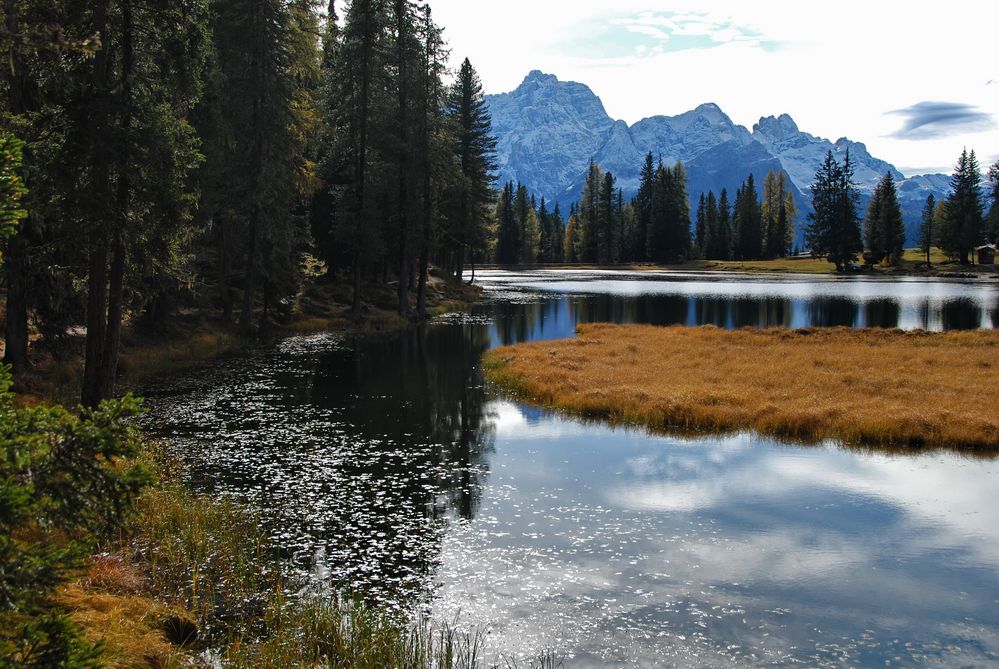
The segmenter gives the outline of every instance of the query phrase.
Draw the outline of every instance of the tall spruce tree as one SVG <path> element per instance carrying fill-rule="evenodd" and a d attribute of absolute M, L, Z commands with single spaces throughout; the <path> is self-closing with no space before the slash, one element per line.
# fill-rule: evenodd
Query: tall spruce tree
<path fill-rule="evenodd" d="M 753 175 L 751 173 L 736 194 L 733 214 L 735 235 L 735 249 L 734 258 L 741 260 L 747 260 L 760 258 L 763 250 L 763 238 L 762 213 Z"/>
<path fill-rule="evenodd" d="M 990 203 L 989 212 L 986 219 L 986 238 L 989 242 L 994 244 L 999 243 L 999 160 L 990 166 L 988 170 L 989 197 Z"/>
<path fill-rule="evenodd" d="M 705 257 L 707 230 L 708 232 L 708 224 L 706 198 L 703 192 L 700 195 L 696 212 L 695 235 L 695 252 L 701 257 Z"/>
<path fill-rule="evenodd" d="M 390 47 L 388 29 L 390 19 L 386 0 L 351 0 L 346 9 L 344 24 L 334 62 L 332 80 L 337 85 L 327 93 L 332 97 L 330 125 L 335 128 L 336 142 L 329 155 L 337 163 L 333 169 L 336 195 L 334 229 L 337 240 L 349 250 L 353 289 L 351 315 L 360 317 L 362 294 L 362 275 L 366 261 L 376 256 L 383 245 L 380 224 L 384 217 L 379 207 L 384 201 L 376 190 L 384 183 L 383 172 L 387 157 L 387 112 L 391 107 L 388 91 L 392 90 L 387 62 Z"/>
<path fill-rule="evenodd" d="M 645 260 L 649 258 L 650 231 L 651 223 L 653 193 L 656 177 L 656 171 L 652 153 L 646 155 L 640 174 L 639 188 L 634 201 L 636 221 L 633 245 L 631 252 L 632 260 Z"/>
<path fill-rule="evenodd" d="M 77 63 L 81 86 L 64 98 L 68 136 L 63 147 L 66 162 L 81 166 L 79 178 L 65 185 L 65 214 L 75 220 L 87 258 L 87 327 L 82 402 L 92 407 L 114 393 L 123 323 L 129 292 L 141 273 L 153 266 L 144 259 L 149 256 L 166 258 L 191 217 L 194 196 L 189 176 L 198 159 L 196 134 L 186 119 L 200 92 L 200 76 L 203 64 L 206 9 L 204 0 L 185 0 L 164 5 L 125 0 L 97 0 L 75 15 L 84 31 L 101 35 L 101 46 L 92 59 Z"/>
<path fill-rule="evenodd" d="M 467 249 L 471 241 L 483 237 L 493 196 L 496 139 L 492 136 L 490 116 L 485 101 L 481 81 L 467 57 L 462 64 L 456 80 L 450 90 L 447 99 L 447 112 L 455 129 L 454 154 L 460 166 L 461 177 L 458 186 L 456 208 L 452 216 L 451 235 L 455 244 L 453 273 L 459 278 L 463 275 Z"/>
<path fill-rule="evenodd" d="M 723 188 L 720 193 L 718 205 L 718 229 L 717 239 L 715 243 L 715 259 L 727 260 L 732 257 L 733 240 L 731 208 L 728 197 L 727 189 Z"/>
<path fill-rule="evenodd" d="M 922 211 L 919 244 L 921 252 L 925 254 L 927 267 L 931 264 L 931 249 L 934 244 L 935 236 L 934 224 L 936 209 L 936 200 L 933 194 L 928 196 Z"/>
<path fill-rule="evenodd" d="M 495 216 L 497 229 L 496 262 L 500 264 L 515 264 L 519 261 L 521 244 L 520 231 L 517 220 L 515 201 L 515 190 L 512 180 L 504 186 L 496 205 Z"/>
<path fill-rule="evenodd" d="M 559 204 L 556 202 L 555 207 L 551 214 L 550 219 L 552 231 L 551 234 L 551 243 L 552 245 L 550 262 L 559 263 L 565 261 L 564 241 L 566 224 L 562 216 Z"/>
<path fill-rule="evenodd" d="M 603 184 L 603 170 L 591 159 L 584 183 L 582 197 L 577 207 L 577 214 L 580 226 L 579 233 L 581 248 L 580 262 L 599 262 L 600 255 L 601 219 L 600 205 L 601 191 Z"/>
<path fill-rule="evenodd" d="M 793 221 L 797 213 L 792 194 L 787 185 L 787 177 L 783 170 L 771 171 L 765 177 L 763 198 L 761 204 L 761 224 L 763 256 L 769 258 L 783 257 L 787 255 L 795 236 Z"/>
<path fill-rule="evenodd" d="M 811 187 L 813 212 L 808 217 L 810 223 L 806 229 L 805 241 L 814 256 L 826 258 L 835 265 L 838 271 L 843 271 L 862 249 L 861 233 L 856 208 L 859 197 L 853 179 L 853 168 L 847 151 L 843 165 L 839 164 L 830 150 L 815 175 L 815 181 Z"/>
<path fill-rule="evenodd" d="M 959 159 L 951 180 L 951 191 L 946 199 L 944 220 L 938 231 L 938 243 L 941 248 L 964 265 L 970 264 L 972 251 L 983 240 L 983 205 L 981 189 L 981 176 L 977 159 L 974 152 L 964 149 Z"/>
<path fill-rule="evenodd" d="M 865 255 L 868 262 L 875 264 L 883 261 L 890 265 L 895 265 L 901 260 L 905 238 L 905 229 L 892 175 L 888 172 L 879 182 L 876 187 L 864 221 L 864 240 L 867 251 Z"/>

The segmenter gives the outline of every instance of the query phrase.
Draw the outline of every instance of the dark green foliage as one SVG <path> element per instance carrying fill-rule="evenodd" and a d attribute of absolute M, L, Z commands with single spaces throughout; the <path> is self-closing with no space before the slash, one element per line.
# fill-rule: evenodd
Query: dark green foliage
<path fill-rule="evenodd" d="M 635 226 L 630 257 L 635 260 L 643 260 L 648 259 L 649 247 L 649 230 L 651 226 L 653 194 L 655 183 L 656 171 L 651 151 L 646 157 L 641 170 L 639 190 L 634 200 L 635 218 Z"/>
<path fill-rule="evenodd" d="M 865 259 L 872 265 L 883 261 L 890 265 L 895 265 L 901 260 L 905 238 L 905 230 L 893 177 L 888 172 L 878 184 L 868 208 L 864 224 Z"/>
<path fill-rule="evenodd" d="M 741 260 L 757 259 L 761 257 L 763 246 L 762 210 L 758 197 L 753 176 L 750 174 L 747 179 L 737 191 L 735 199 L 733 215 L 735 237 L 733 258 Z"/>
<path fill-rule="evenodd" d="M 497 228 L 496 262 L 500 264 L 515 264 L 519 261 L 522 232 L 517 224 L 514 203 L 514 184 L 510 182 L 505 185 L 497 202 L 495 216 Z"/>
<path fill-rule="evenodd" d="M 132 397 L 103 403 L 95 410 L 83 410 L 78 417 L 58 407 L 17 408 L 10 390 L 10 378 L 7 369 L 0 371 L 0 569 L 0 666 L 75 667 L 95 666 L 96 648 L 80 641 L 72 625 L 52 607 L 51 599 L 56 587 L 67 580 L 82 558 L 91 552 L 100 538 L 111 537 L 131 511 L 136 497 L 150 479 L 144 468 L 125 464 L 139 453 L 139 442 L 130 419 L 140 407 Z"/>
<path fill-rule="evenodd" d="M 453 254 L 456 258 L 452 272 L 460 278 L 464 269 L 465 247 L 470 244 L 480 250 L 484 249 L 487 234 L 488 212 L 494 196 L 492 190 L 494 180 L 496 139 L 491 135 L 491 119 L 486 105 L 481 82 L 467 57 L 463 62 L 456 80 L 448 92 L 446 107 L 447 114 L 455 134 L 453 146 L 460 173 L 451 219 L 451 236 L 454 241 Z"/>
<path fill-rule="evenodd" d="M 731 258 L 732 244 L 731 208 L 729 203 L 727 189 L 722 188 L 718 203 L 718 222 L 716 232 L 712 237 L 711 259 L 727 260 Z"/>
<path fill-rule="evenodd" d="M 951 256 L 957 258 L 961 264 L 970 264 L 973 249 L 982 242 L 984 237 L 983 222 L 983 205 L 981 189 L 981 176 L 978 163 L 974 151 L 963 150 L 951 179 L 951 191 L 945 202 L 944 217 L 938 232 L 938 245 Z"/>
<path fill-rule="evenodd" d="M 797 213 L 792 195 L 787 186 L 787 178 L 783 170 L 777 173 L 770 171 L 765 178 L 763 198 L 761 205 L 762 258 L 786 257 L 795 237 L 793 221 Z"/>
<path fill-rule="evenodd" d="M 989 193 L 990 207 L 986 220 L 986 238 L 989 242 L 994 244 L 999 243 L 999 160 L 990 166 L 988 172 Z"/>
<path fill-rule="evenodd" d="M 649 259 L 658 262 L 675 262 L 684 260 L 688 257 L 691 245 L 689 204 L 686 189 L 686 173 L 681 163 L 677 162 L 672 168 L 666 168 L 660 163 L 656 170 L 652 190 L 650 213 L 647 230 L 648 240 L 647 246 Z"/>
<path fill-rule="evenodd" d="M 706 199 L 703 193 L 701 193 L 698 204 L 695 227 L 695 251 L 699 256 L 704 257 L 706 249 L 706 240 L 708 228 L 708 217 L 707 212 Z"/>
<path fill-rule="evenodd" d="M 922 212 L 919 242 L 919 248 L 926 256 L 927 265 L 930 265 L 930 251 L 935 242 L 934 222 L 936 210 L 936 199 L 932 194 L 928 196 Z"/>
<path fill-rule="evenodd" d="M 26 217 L 27 213 L 21 201 L 26 192 L 22 177 L 20 173 L 21 169 L 24 143 L 8 135 L 0 134 L 0 238 L 7 238 L 15 234 L 18 224 Z"/>
<path fill-rule="evenodd" d="M 813 211 L 808 217 L 810 223 L 806 229 L 805 242 L 814 256 L 826 258 L 835 265 L 838 271 L 844 270 L 848 264 L 854 261 L 862 248 L 859 220 L 856 209 L 859 196 L 852 181 L 853 171 L 848 152 L 842 165 L 837 162 L 830 150 L 816 174 L 815 181 L 811 187 Z"/>

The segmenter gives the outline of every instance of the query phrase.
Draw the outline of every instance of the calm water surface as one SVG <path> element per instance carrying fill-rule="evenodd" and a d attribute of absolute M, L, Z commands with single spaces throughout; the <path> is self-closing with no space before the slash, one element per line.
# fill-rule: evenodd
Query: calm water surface
<path fill-rule="evenodd" d="M 201 490 L 235 497 L 261 507 L 292 571 L 409 611 L 415 607 L 484 630 L 492 657 L 527 658 L 552 648 L 572 667 L 689 666 L 986 666 L 999 664 L 999 468 L 995 460 L 940 452 L 912 455 L 848 449 L 837 445 L 789 446 L 750 434 L 690 439 L 587 423 L 512 403 L 485 386 L 479 364 L 482 352 L 498 344 L 571 336 L 577 323 L 595 321 L 774 326 L 838 325 L 941 329 L 999 327 L 999 284 L 929 280 L 893 281 L 578 271 L 518 273 L 494 271 L 479 274 L 490 297 L 470 315 L 448 317 L 427 328 L 381 337 L 301 336 L 236 359 L 218 360 L 149 389 L 149 430 L 168 438 L 191 467 L 192 483 Z"/>

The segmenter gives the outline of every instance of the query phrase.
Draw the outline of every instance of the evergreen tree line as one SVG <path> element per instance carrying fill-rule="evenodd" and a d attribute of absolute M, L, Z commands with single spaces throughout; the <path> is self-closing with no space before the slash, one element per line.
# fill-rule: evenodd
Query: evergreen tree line
<path fill-rule="evenodd" d="M 83 403 L 90 407 L 113 394 L 123 325 L 127 320 L 162 332 L 184 306 L 216 309 L 220 320 L 249 331 L 285 312 L 300 289 L 308 255 L 324 260 L 330 275 L 353 283 L 352 313 L 361 314 L 365 285 L 372 281 L 397 283 L 399 314 L 420 316 L 425 312 L 429 267 L 433 264 L 456 277 L 489 247 L 495 147 L 480 81 L 467 59 L 449 85 L 443 37 L 426 3 L 403 0 L 351 0 L 342 19 L 317 0 L 92 0 L 0 0 L 4 16 L 3 131 L 24 142 L 25 218 L 4 244 L 6 297 L 5 360 L 19 373 L 29 368 L 29 331 L 38 331 L 41 345 L 60 355 L 78 324 L 86 327 Z M 50 34 L 58 37 L 41 47 L 33 37 Z"/>
<path fill-rule="evenodd" d="M 637 196 L 626 202 L 613 174 L 591 161 L 580 201 L 572 206 L 565 225 L 556 207 L 554 216 L 548 214 L 544 199 L 538 211 L 524 186 L 508 184 L 502 192 L 496 210 L 496 234 L 495 261 L 501 264 L 524 262 L 572 262 L 595 263 L 640 262 L 672 263 L 692 258 L 725 259 L 757 259 L 787 256 L 795 237 L 793 222 L 797 212 L 785 173 L 770 172 L 765 179 L 764 198 L 761 202 L 751 174 L 737 191 L 734 206 L 730 204 L 726 188 L 716 197 L 713 191 L 700 196 L 692 235 L 686 173 L 680 162 L 669 168 L 649 154 L 644 159 Z"/>
<path fill-rule="evenodd" d="M 877 185 L 862 221 L 857 211 L 859 196 L 848 151 L 841 165 L 829 151 L 811 186 L 813 208 L 805 234 L 806 245 L 815 256 L 828 258 L 841 271 L 862 254 L 866 264 L 899 264 L 904 251 L 905 229 L 894 181 L 889 172 Z M 951 182 L 951 190 L 945 199 L 938 202 L 933 195 L 928 196 L 922 212 L 918 245 L 929 264 L 931 247 L 936 246 L 961 264 L 971 264 L 974 249 L 981 244 L 999 242 L 999 162 L 991 166 L 988 173 L 989 194 L 983 193 L 981 172 L 974 151 L 963 150 L 957 163 Z M 991 203 L 987 217 L 984 212 L 986 199 Z"/>
<path fill-rule="evenodd" d="M 543 198 L 539 210 L 523 185 L 507 184 L 500 195 L 496 210 L 495 261 L 502 264 L 521 262 L 563 262 L 608 263 L 643 261 L 674 262 L 688 258 L 691 250 L 690 215 L 686 192 L 686 175 L 680 162 L 671 168 L 659 163 L 657 167 L 649 153 L 642 176 L 642 183 L 636 198 L 626 202 L 613 174 L 591 161 L 580 201 L 571 206 L 568 218 L 564 222 L 558 204 L 550 213 Z"/>
<path fill-rule="evenodd" d="M 736 191 L 734 204 L 730 208 L 727 190 L 723 188 L 718 198 L 711 190 L 706 196 L 702 194 L 698 203 L 694 242 L 699 257 L 712 260 L 753 260 L 785 257 L 791 252 L 795 237 L 794 221 L 797 209 L 784 172 L 771 171 L 766 175 L 762 201 L 758 195 L 755 178 L 751 173 Z"/>
<path fill-rule="evenodd" d="M 495 262 L 502 264 L 525 264 L 563 262 L 563 241 L 565 224 L 558 204 L 550 211 L 543 197 L 540 206 L 524 185 L 508 182 L 498 196 L 494 214 L 496 227 Z"/>

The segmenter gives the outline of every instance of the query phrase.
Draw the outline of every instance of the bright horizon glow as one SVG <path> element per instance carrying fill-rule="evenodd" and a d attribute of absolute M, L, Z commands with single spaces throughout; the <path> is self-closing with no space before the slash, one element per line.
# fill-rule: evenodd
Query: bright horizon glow
<path fill-rule="evenodd" d="M 750 129 L 763 116 L 789 113 L 803 131 L 834 141 L 843 136 L 866 144 L 872 154 L 897 166 L 906 176 L 937 172 L 950 173 L 963 147 L 975 150 L 983 169 L 999 157 L 999 63 L 993 52 L 994 14 L 978 3 L 878 2 L 847 0 L 835 4 L 680 0 L 666 4 L 635 0 L 622 0 L 610 6 L 590 0 L 532 2 L 513 0 L 498 4 L 452 0 L 430 0 L 435 20 L 444 27 L 454 69 L 467 56 L 482 78 L 487 93 L 511 92 L 534 69 L 588 85 L 602 100 L 609 115 L 631 124 L 647 116 L 679 114 L 706 102 L 716 102 L 733 121 Z"/>

